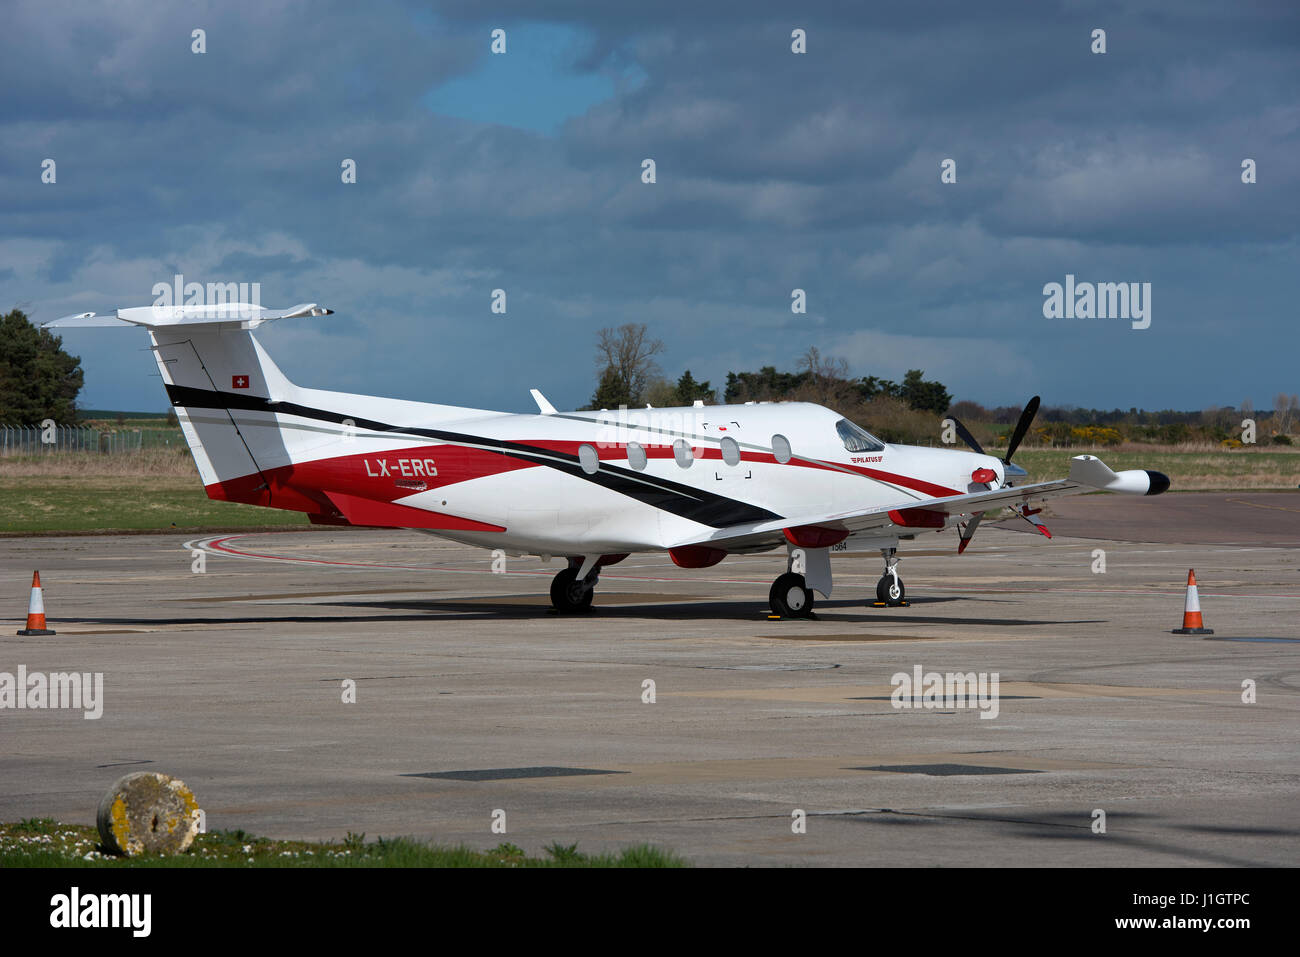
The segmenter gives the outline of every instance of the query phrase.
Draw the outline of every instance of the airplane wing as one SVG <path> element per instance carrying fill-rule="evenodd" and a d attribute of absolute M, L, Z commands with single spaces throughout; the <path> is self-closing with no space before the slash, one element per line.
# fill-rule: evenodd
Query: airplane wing
<path fill-rule="evenodd" d="M 677 543 L 674 547 L 701 545 L 737 550 L 780 541 L 788 529 L 801 545 L 818 548 L 817 538 L 841 540 L 843 532 L 854 533 L 901 529 L 903 534 L 918 530 L 943 528 L 948 516 L 983 512 L 1004 507 L 1017 507 L 1032 501 L 1099 490 L 1148 495 L 1159 494 L 1169 488 L 1169 479 L 1161 473 L 1140 469 L 1115 472 L 1093 455 L 1073 457 L 1068 478 L 1053 481 L 922 500 L 911 500 L 854 511 L 799 514 L 776 520 L 720 529 L 707 536 Z"/>

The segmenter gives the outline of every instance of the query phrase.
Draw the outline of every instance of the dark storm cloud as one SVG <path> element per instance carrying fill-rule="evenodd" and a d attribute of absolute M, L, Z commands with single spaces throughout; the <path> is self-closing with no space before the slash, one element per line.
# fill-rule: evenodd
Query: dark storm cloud
<path fill-rule="evenodd" d="M 965 397 L 1004 403 L 1039 388 L 1053 401 L 1103 405 L 1194 406 L 1300 390 L 1287 353 L 1249 344 L 1292 340 L 1300 163 L 1300 19 L 1293 5 L 1152 4 L 548 3 L 508 2 L 365 6 L 350 4 L 14 6 L 1 43 L 0 296 L 51 315 L 149 301 L 151 286 L 179 272 L 198 281 L 259 281 L 268 304 L 318 299 L 340 310 L 330 321 L 267 330 L 292 377 L 308 383 L 469 404 L 519 407 L 530 383 L 570 406 L 589 396 L 591 334 L 601 326 L 645 320 L 669 345 L 664 367 L 718 380 L 730 369 L 790 364 L 811 343 L 849 358 L 858 373 L 892 376 L 921 365 Z M 487 33 L 504 26 L 516 51 L 538 37 L 537 20 L 572 32 L 558 71 L 606 77 L 610 96 L 593 104 L 555 87 L 555 135 L 475 120 L 502 114 Z M 1069 273 L 1101 281 L 1153 282 L 1153 328 L 1051 322 L 1041 317 L 1042 286 Z M 91 404 L 159 406 L 139 342 L 97 335 L 68 342 L 86 356 Z M 425 96 L 453 79 L 464 100 L 450 117 L 428 109 Z M 487 296 L 498 285 L 510 293 L 507 318 L 490 316 Z M 808 289 L 810 315 L 790 314 L 790 289 Z M 42 158 L 58 160 L 58 184 L 39 183 Z M 357 160 L 358 185 L 339 183 L 342 158 Z M 808 30 L 808 54 L 790 54 L 792 28 Z M 1258 161 L 1259 184 L 1240 183 L 1242 158 Z M 1088 51 L 1093 27 L 1107 29 L 1107 55 Z M 957 160 L 958 184 L 939 184 L 941 160 Z M 207 30 L 207 54 L 190 53 L 192 29 Z M 658 183 L 640 183 L 643 158 L 657 161 Z"/>

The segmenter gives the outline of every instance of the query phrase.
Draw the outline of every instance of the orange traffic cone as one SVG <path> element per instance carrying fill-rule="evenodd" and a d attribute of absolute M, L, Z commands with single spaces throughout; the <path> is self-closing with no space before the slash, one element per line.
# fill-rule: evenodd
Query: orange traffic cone
<path fill-rule="evenodd" d="M 1173 634 L 1214 634 L 1213 630 L 1203 627 L 1203 622 L 1194 570 L 1189 569 L 1183 624 L 1182 628 L 1172 630 Z"/>
<path fill-rule="evenodd" d="M 33 577 L 26 628 L 17 632 L 19 636 L 52 635 L 57 633 L 53 630 L 46 628 L 42 591 L 38 571 L 35 571 Z"/>

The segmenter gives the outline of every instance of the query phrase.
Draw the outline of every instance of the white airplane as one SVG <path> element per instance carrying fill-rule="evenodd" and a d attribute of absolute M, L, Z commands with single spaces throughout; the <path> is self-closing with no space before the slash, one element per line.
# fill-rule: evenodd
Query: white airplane
<path fill-rule="evenodd" d="M 411 529 L 515 555 L 565 556 L 569 564 L 554 577 L 549 594 L 556 609 L 569 614 L 590 608 L 600 570 L 636 552 L 665 552 L 683 568 L 706 568 L 728 556 L 786 548 L 786 571 L 775 579 L 769 598 L 774 615 L 809 616 L 816 594 L 832 595 L 831 551 L 880 549 L 885 565 L 876 598 L 887 605 L 905 605 L 905 589 L 898 572 L 898 545 L 922 532 L 956 527 L 962 553 L 986 512 L 1009 506 L 1046 535 L 1029 502 L 1096 489 L 1154 496 L 1170 487 L 1166 475 L 1144 469 L 1115 472 L 1091 454 L 1073 457 L 1067 479 L 1015 486 L 1027 473 L 1009 462 L 1037 411 L 1038 397 L 1030 401 L 1010 439 L 1006 459 L 986 455 L 960 422 L 955 428 L 973 452 L 887 444 L 827 407 L 792 402 L 560 413 L 534 388 L 538 414 L 515 414 L 304 388 L 289 382 L 250 332 L 268 320 L 329 315 L 333 311 L 306 303 L 282 311 L 235 302 L 219 306 L 139 307 L 64 317 L 42 327 L 136 326 L 148 329 L 159 369 L 209 498 L 305 512 L 313 523 Z"/>

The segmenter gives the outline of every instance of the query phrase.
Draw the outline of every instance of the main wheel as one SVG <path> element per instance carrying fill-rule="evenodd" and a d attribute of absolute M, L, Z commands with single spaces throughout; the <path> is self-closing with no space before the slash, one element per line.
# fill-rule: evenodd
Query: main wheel
<path fill-rule="evenodd" d="M 877 600 L 888 605 L 901 605 L 905 599 L 905 589 L 901 579 L 896 579 L 893 575 L 885 574 L 878 582 L 876 590 Z"/>
<path fill-rule="evenodd" d="M 553 606 L 561 613 L 570 614 L 586 611 L 592 606 L 595 588 L 577 580 L 577 570 L 573 568 L 562 569 L 554 578 L 550 588 L 550 595 Z"/>
<path fill-rule="evenodd" d="M 788 572 L 778 577 L 772 586 L 769 596 L 770 607 L 774 613 L 783 617 L 807 617 L 811 614 L 814 598 L 812 591 L 806 587 L 805 578 L 801 575 Z"/>

